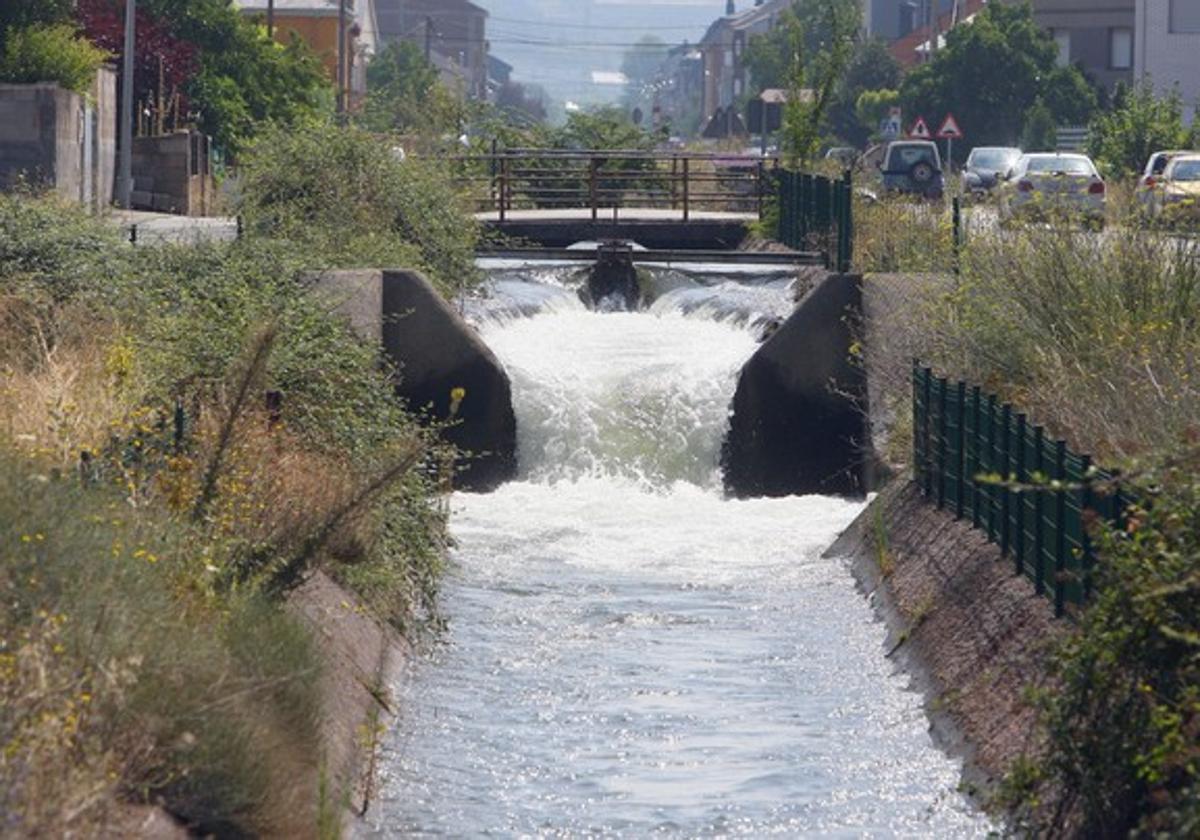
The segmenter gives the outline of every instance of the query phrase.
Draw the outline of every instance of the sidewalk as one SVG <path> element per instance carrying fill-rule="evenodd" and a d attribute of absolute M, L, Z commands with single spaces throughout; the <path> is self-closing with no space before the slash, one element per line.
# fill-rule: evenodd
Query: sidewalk
<path fill-rule="evenodd" d="M 234 241 L 238 235 L 236 217 L 188 217 L 161 213 L 125 210 L 113 210 L 107 217 L 123 229 L 134 244 L 197 244 L 207 242 Z"/>

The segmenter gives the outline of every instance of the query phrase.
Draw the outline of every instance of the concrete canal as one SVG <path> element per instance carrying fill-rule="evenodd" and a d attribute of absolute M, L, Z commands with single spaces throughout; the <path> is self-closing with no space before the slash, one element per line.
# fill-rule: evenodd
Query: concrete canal
<path fill-rule="evenodd" d="M 822 552 L 862 508 L 859 502 L 817 496 L 746 500 L 725 499 L 717 463 L 738 371 L 755 349 L 762 325 L 791 309 L 787 276 L 767 270 L 738 275 L 655 270 L 656 300 L 640 313 L 596 313 L 582 307 L 569 268 L 494 268 L 491 299 L 467 309 L 512 379 L 519 438 L 519 478 L 488 494 L 457 494 L 453 499 L 454 562 L 442 596 L 449 630 L 427 655 L 414 661 L 396 693 L 400 719 L 384 745 L 380 794 L 361 832 L 366 836 L 719 836 L 972 837 L 994 828 L 957 790 L 960 764 L 933 744 L 921 699 L 884 656 L 884 630 L 841 561 L 821 558 Z"/>

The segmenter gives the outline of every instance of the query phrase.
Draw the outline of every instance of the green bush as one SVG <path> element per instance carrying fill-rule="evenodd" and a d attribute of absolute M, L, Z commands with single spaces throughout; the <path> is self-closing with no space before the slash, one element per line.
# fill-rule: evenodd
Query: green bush
<path fill-rule="evenodd" d="M 465 212 L 448 176 L 433 161 L 399 160 L 387 142 L 354 127 L 344 128 L 327 123 L 299 128 L 272 128 L 256 141 L 243 161 L 240 208 L 252 236 L 292 242 L 322 259 L 324 266 L 407 266 L 426 270 L 442 291 L 447 294 L 474 285 L 478 278 L 473 255 L 479 227 Z"/>
<path fill-rule="evenodd" d="M 1200 502 L 1200 451 L 1193 445 L 1136 476 L 1131 489 L 1139 502 L 1130 509 L 1128 529 L 1099 534 L 1095 600 L 1083 615 L 1078 633 L 1072 635 L 1053 659 L 1059 689 L 1043 698 L 1050 746 L 1040 771 L 1051 807 L 1043 808 L 1039 833 L 1054 837 L 1076 818 L 1079 837 L 1193 837 L 1200 833 Z"/>
<path fill-rule="evenodd" d="M 313 769 L 320 761 L 319 713 L 316 683 L 321 668 L 309 633 L 280 607 L 250 593 L 236 593 L 217 600 L 185 584 L 205 574 L 203 565 L 221 563 L 222 547 L 153 510 L 131 508 L 121 496 L 104 487 L 85 488 L 76 476 L 45 475 L 36 464 L 0 455 L 0 580 L 6 604 L 0 615 L 0 809 L 5 815 L 4 834 L 27 836 L 95 833 L 118 795 L 137 801 L 161 800 L 174 813 L 208 830 L 266 831 L 278 826 L 280 792 L 295 779 L 284 774 Z M 307 819 L 297 812 L 293 828 Z"/>
<path fill-rule="evenodd" d="M 108 59 L 109 55 L 78 35 L 72 25 L 64 24 L 34 25 L 24 29 L 10 31 L 5 39 L 4 50 L 0 57 L 0 82 L 20 84 L 45 82 L 56 83 L 69 90 L 86 95 L 91 91 L 98 71 Z"/>
<path fill-rule="evenodd" d="M 1111 109 L 1098 115 L 1090 127 L 1088 151 L 1107 176 L 1127 176 L 1141 172 L 1152 152 L 1161 150 L 1190 148 L 1193 137 L 1183 122 L 1183 102 L 1176 90 L 1160 98 L 1149 83 L 1118 92 Z"/>

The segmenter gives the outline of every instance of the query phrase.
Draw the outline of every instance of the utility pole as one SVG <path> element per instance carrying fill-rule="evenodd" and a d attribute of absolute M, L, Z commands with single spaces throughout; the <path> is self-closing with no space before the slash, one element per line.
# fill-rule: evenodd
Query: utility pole
<path fill-rule="evenodd" d="M 266 22 L 268 34 L 268 37 L 273 39 L 274 35 L 274 22 L 275 0 L 267 0 L 267 11 Z"/>
<path fill-rule="evenodd" d="M 430 16 L 426 18 L 425 47 L 425 58 L 427 62 L 431 61 L 432 46 L 434 29 L 433 18 Z"/>
<path fill-rule="evenodd" d="M 125 9 L 125 19 L 121 112 L 119 129 L 120 141 L 120 152 L 117 182 L 117 199 L 119 206 L 125 209 L 131 209 L 133 188 L 132 159 L 134 101 L 134 76 L 136 0 L 126 0 Z"/>
<path fill-rule="evenodd" d="M 346 96 L 347 81 L 346 54 L 346 14 L 347 0 L 339 0 L 338 28 L 337 26 L 338 39 L 337 60 L 338 64 L 337 71 L 337 114 L 344 117 L 347 109 Z"/>

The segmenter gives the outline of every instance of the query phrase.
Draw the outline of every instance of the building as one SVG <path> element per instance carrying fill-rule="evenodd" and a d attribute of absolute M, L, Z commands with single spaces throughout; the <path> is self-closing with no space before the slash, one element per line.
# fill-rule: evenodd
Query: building
<path fill-rule="evenodd" d="M 899 39 L 918 29 L 928 25 L 935 10 L 938 15 L 951 13 L 953 0 L 864 0 L 864 31 L 870 37 L 878 37 L 890 41 Z"/>
<path fill-rule="evenodd" d="M 733 0 L 729 0 L 726 7 L 726 15 L 714 22 L 709 28 L 698 47 L 703 59 L 702 118 L 707 121 L 719 110 L 735 105 L 749 89 L 748 71 L 742 59 L 751 38 L 768 32 L 776 26 L 780 17 L 792 4 L 792 0 L 760 0 L 753 7 L 738 13 Z"/>
<path fill-rule="evenodd" d="M 422 47 L 447 84 L 473 99 L 484 100 L 488 95 L 488 44 L 486 38 L 487 11 L 466 0 L 375 0 L 381 41 L 410 41 Z"/>
<path fill-rule="evenodd" d="M 324 66 L 331 81 L 336 85 L 338 81 L 338 40 L 340 0 L 272 0 L 233 0 L 244 14 L 266 20 L 269 5 L 273 5 L 274 39 L 285 44 L 293 36 L 299 37 L 312 49 Z M 345 88 L 351 102 L 361 99 L 366 93 L 366 66 L 379 44 L 375 0 L 345 0 L 347 19 L 345 23 Z"/>
<path fill-rule="evenodd" d="M 1186 120 L 1191 121 L 1195 118 L 1197 105 L 1200 100 L 1200 3 L 1195 0 L 1136 0 L 1135 13 L 1135 79 L 1148 81 L 1162 94 L 1176 89 L 1184 102 Z"/>
<path fill-rule="evenodd" d="M 945 34 L 956 26 L 967 23 L 986 6 L 987 0 L 950 0 L 932 22 L 920 25 L 898 38 L 889 45 L 889 50 L 903 69 L 907 70 L 929 59 L 933 51 L 944 45 Z M 926 14 L 932 14 L 932 5 L 923 7 Z"/>
<path fill-rule="evenodd" d="M 1135 56 L 1135 0 L 1033 0 L 1035 22 L 1052 34 L 1058 46 L 1060 65 L 1076 64 L 1095 82 L 1111 89 L 1119 83 L 1130 84 L 1134 78 Z M 1151 5 L 1165 7 L 1168 3 L 1158 2 Z M 1200 6 L 1192 1 L 1191 7 Z"/>

